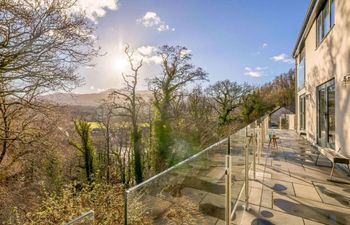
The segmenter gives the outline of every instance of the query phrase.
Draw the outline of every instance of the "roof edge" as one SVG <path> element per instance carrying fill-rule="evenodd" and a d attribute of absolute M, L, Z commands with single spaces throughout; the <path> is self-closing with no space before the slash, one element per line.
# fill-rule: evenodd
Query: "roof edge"
<path fill-rule="evenodd" d="M 317 2 L 319 1 L 317 0 L 311 0 L 306 16 L 303 23 L 301 31 L 299 33 L 298 38 L 293 51 L 293 58 L 295 58 L 297 50 L 298 50 L 299 45 L 301 41 L 306 28 L 309 21 L 311 17 Z"/>

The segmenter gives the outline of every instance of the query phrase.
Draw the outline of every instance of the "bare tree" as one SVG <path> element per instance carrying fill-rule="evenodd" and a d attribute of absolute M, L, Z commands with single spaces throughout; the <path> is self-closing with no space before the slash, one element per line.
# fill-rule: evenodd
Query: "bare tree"
<path fill-rule="evenodd" d="M 171 147 L 173 144 L 171 123 L 170 122 L 173 117 L 172 108 L 172 104 L 176 104 L 179 97 L 179 91 L 187 85 L 192 82 L 200 80 L 205 80 L 207 77 L 207 73 L 200 67 L 196 68 L 190 61 L 192 56 L 187 48 L 179 46 L 172 46 L 164 45 L 159 50 L 158 54 L 162 59 L 162 68 L 163 72 L 149 81 L 149 87 L 153 94 L 156 117 L 154 121 L 155 155 L 154 164 L 155 169 L 158 173 L 163 170 L 168 166 L 172 164 L 172 158 Z"/>
<path fill-rule="evenodd" d="M 212 101 L 212 105 L 216 112 L 218 116 L 218 123 L 220 127 L 224 127 L 230 124 L 233 120 L 232 116 L 232 112 L 241 105 L 244 96 L 251 92 L 252 88 L 250 85 L 246 84 L 241 85 L 236 82 L 232 82 L 228 80 L 219 81 L 212 85 L 208 87 L 206 91 L 209 97 Z"/>
<path fill-rule="evenodd" d="M 9 153 L 13 154 L 18 150 L 16 143 L 25 143 L 29 144 L 37 140 L 35 136 L 41 132 L 33 126 L 35 120 L 47 105 L 39 103 L 38 96 L 49 91 L 66 90 L 78 84 L 79 80 L 76 70 L 79 66 L 88 64 L 93 56 L 97 55 L 98 49 L 94 49 L 94 25 L 81 13 L 77 12 L 73 13 L 72 9 L 75 5 L 76 0 L 38 0 L 34 1 L 2 0 L 0 4 L 0 128 L 0 165 L 4 163 L 5 156 Z"/>
<path fill-rule="evenodd" d="M 212 131 L 216 124 L 213 118 L 214 110 L 203 90 L 201 86 L 196 86 L 189 94 L 187 100 L 187 112 L 186 114 L 188 118 L 188 122 L 186 122 L 188 127 L 186 130 L 190 131 L 195 143 L 197 143 L 202 147 L 217 140 L 216 133 Z"/>
<path fill-rule="evenodd" d="M 130 165 L 133 160 L 132 159 L 132 155 L 130 145 L 130 131 L 128 127 L 128 122 L 124 121 L 121 121 L 119 126 L 115 130 L 113 129 L 112 149 L 112 154 L 114 154 L 116 158 L 117 174 L 119 174 L 121 181 L 127 188 L 130 184 L 132 176 L 132 172 L 131 170 L 132 166 Z"/>
<path fill-rule="evenodd" d="M 71 145 L 78 150 L 83 162 L 80 166 L 81 168 L 85 170 L 86 178 L 90 185 L 94 181 L 95 167 L 95 151 L 91 138 L 91 125 L 84 119 L 82 118 L 74 121 L 75 130 L 79 137 L 79 141 L 69 140 L 69 144 Z"/>
<path fill-rule="evenodd" d="M 135 179 L 137 184 L 143 182 L 142 160 L 141 131 L 139 127 L 139 115 L 142 105 L 143 101 L 141 97 L 137 95 L 136 91 L 138 83 L 139 75 L 139 71 L 142 66 L 142 60 L 138 62 L 135 62 L 134 55 L 134 50 L 131 50 L 129 46 L 127 45 L 124 50 L 125 55 L 127 56 L 130 67 L 132 73 L 126 75 L 122 74 L 126 87 L 121 91 L 114 91 L 111 96 L 112 96 L 115 108 L 122 111 L 118 115 L 126 117 L 130 119 L 131 123 L 131 137 L 134 156 L 134 167 Z"/>
<path fill-rule="evenodd" d="M 112 120 L 115 115 L 114 111 L 114 107 L 112 103 L 107 101 L 108 100 L 104 100 L 102 104 L 99 106 L 98 111 L 98 117 L 97 119 L 100 125 L 100 127 L 103 132 L 105 146 L 106 166 L 105 164 L 106 178 L 108 184 L 110 181 L 110 171 L 111 161 L 110 157 L 111 151 L 111 136 L 113 131 L 111 130 L 113 129 L 112 124 Z"/>

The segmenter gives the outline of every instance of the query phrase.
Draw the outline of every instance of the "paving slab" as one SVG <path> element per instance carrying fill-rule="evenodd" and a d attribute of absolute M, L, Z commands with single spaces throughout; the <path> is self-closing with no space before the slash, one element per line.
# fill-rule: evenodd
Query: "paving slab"
<path fill-rule="evenodd" d="M 315 162 L 317 155 L 317 150 L 309 143 L 300 137 L 294 131 L 278 130 L 272 131 L 280 138 L 278 150 L 274 148 L 268 149 L 265 147 L 261 155 L 266 158 L 260 160 L 266 162 L 259 165 L 259 172 L 264 173 L 256 180 L 251 182 L 250 207 L 248 211 L 243 210 L 240 214 L 242 218 L 241 224 L 294 224 L 312 225 L 325 224 L 350 224 L 350 178 L 337 169 L 334 173 L 335 177 L 334 180 L 329 180 L 330 169 L 328 160 L 320 155 L 319 162 L 320 166 L 316 166 Z M 257 190 L 262 188 L 262 192 Z M 238 224 L 236 219 L 234 224 Z"/>
<path fill-rule="evenodd" d="M 280 211 L 289 214 L 312 220 L 318 222 L 328 224 L 350 224 L 350 208 L 344 208 L 315 201 L 311 200 L 292 196 L 284 195 L 277 193 L 273 193 L 273 210 Z"/>
<path fill-rule="evenodd" d="M 261 208 L 260 211 L 258 206 L 251 205 L 253 206 L 250 206 L 249 210 L 244 213 L 241 224 L 254 224 L 275 225 L 304 225 L 303 219 L 299 217 L 276 211 L 266 208 Z"/>
<path fill-rule="evenodd" d="M 265 178 L 263 184 L 263 189 L 272 190 L 270 191 L 278 192 L 286 194 L 295 196 L 295 193 L 293 185 L 291 182 L 282 181 L 282 180 L 271 179 Z"/>
<path fill-rule="evenodd" d="M 325 183 L 319 183 L 315 182 L 314 184 L 316 189 L 318 192 L 323 202 L 329 204 L 335 205 L 343 207 L 350 207 L 350 185 L 333 185 Z"/>
<path fill-rule="evenodd" d="M 323 225 L 323 223 L 316 222 L 311 220 L 304 219 L 304 224 L 307 225 Z"/>
<path fill-rule="evenodd" d="M 262 207 L 269 208 L 271 209 L 272 207 L 272 198 L 273 192 L 270 190 L 264 189 L 262 193 L 261 204 Z"/>
<path fill-rule="evenodd" d="M 322 201 L 319 195 L 314 186 L 308 186 L 295 183 L 293 184 L 296 196 L 296 197 L 300 198 L 304 198 L 316 201 L 322 202 Z"/>

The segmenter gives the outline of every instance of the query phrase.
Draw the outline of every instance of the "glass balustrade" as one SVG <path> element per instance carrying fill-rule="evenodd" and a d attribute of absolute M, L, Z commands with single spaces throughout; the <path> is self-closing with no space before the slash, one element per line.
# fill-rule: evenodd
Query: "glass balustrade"
<path fill-rule="evenodd" d="M 144 210 L 151 224 L 216 224 L 219 222 L 225 224 L 227 204 L 226 197 L 230 196 L 232 218 L 237 220 L 239 216 L 234 213 L 238 208 L 242 208 L 244 201 L 245 184 L 247 184 L 246 175 L 253 180 L 254 161 L 258 161 L 253 157 L 259 155 L 259 147 L 261 140 L 262 129 L 255 122 L 250 125 L 232 134 L 229 139 L 225 139 L 220 142 L 215 144 L 184 161 L 142 183 L 126 191 L 125 195 L 126 205 L 125 212 L 126 216 L 125 224 L 132 224 L 133 218 L 140 209 Z M 230 159 L 231 161 L 230 170 L 226 172 L 227 164 L 226 158 L 228 150 L 228 141 L 230 145 Z M 227 185 L 227 174 L 231 174 L 230 185 Z M 231 192 L 229 194 L 226 188 L 230 188 Z"/>

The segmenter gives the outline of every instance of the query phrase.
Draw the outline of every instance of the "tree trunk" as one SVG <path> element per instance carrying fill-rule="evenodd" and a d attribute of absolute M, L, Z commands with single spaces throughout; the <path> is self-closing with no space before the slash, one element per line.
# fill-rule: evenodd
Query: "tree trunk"
<path fill-rule="evenodd" d="M 143 180 L 142 165 L 141 141 L 141 134 L 139 130 L 138 129 L 137 125 L 134 125 L 135 127 L 132 133 L 132 137 L 134 150 L 134 166 L 135 180 L 137 184 L 141 183 Z"/>

